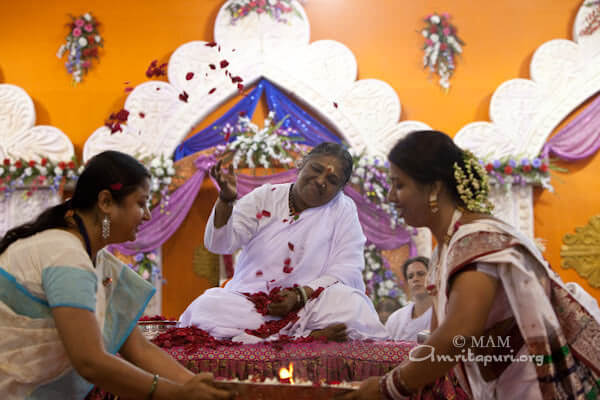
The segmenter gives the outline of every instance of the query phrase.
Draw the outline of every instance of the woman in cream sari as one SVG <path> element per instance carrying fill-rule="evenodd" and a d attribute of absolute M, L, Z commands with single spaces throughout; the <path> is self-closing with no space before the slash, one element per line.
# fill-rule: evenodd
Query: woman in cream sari
<path fill-rule="evenodd" d="M 153 287 L 103 249 L 107 244 L 135 240 L 138 225 L 151 218 L 147 206 L 149 191 L 149 175 L 145 168 L 133 158 L 123 153 L 107 151 L 91 159 L 79 179 L 72 199 L 46 210 L 35 221 L 12 229 L 0 241 L 0 394 L 2 399 L 83 399 L 94 385 L 126 398 L 181 399 L 229 399 L 229 393 L 210 386 L 211 377 L 206 375 L 195 376 L 166 353 L 146 340 L 135 326 L 154 291 Z M 115 356 L 118 351 L 123 358 Z"/>
<path fill-rule="evenodd" d="M 369 378 L 358 391 L 345 398 L 350 399 L 406 399 L 453 368 L 462 386 L 475 399 L 587 399 L 598 398 L 600 385 L 600 327 L 590 313 L 569 294 L 559 277 L 550 268 L 532 241 L 508 225 L 491 216 L 486 173 L 473 155 L 458 148 L 447 135 L 435 131 L 412 132 L 397 143 L 390 153 L 392 187 L 389 197 L 409 225 L 417 227 L 425 226 L 432 230 L 438 244 L 432 259 L 429 290 L 434 297 L 435 320 L 432 334 L 425 344 L 411 351 L 409 360 L 381 378 Z"/>

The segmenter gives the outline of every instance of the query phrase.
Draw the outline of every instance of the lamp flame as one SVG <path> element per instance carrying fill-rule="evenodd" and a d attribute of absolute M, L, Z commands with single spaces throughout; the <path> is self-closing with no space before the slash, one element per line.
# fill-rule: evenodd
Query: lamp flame
<path fill-rule="evenodd" d="M 279 371 L 279 377 L 281 382 L 289 382 L 290 384 L 294 384 L 293 375 L 293 363 L 290 363 L 288 367 L 289 368 L 282 367 Z"/>

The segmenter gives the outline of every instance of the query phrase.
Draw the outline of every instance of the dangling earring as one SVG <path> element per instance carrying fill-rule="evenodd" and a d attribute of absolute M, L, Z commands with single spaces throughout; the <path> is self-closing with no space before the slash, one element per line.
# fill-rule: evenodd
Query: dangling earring
<path fill-rule="evenodd" d="M 110 235 L 110 217 L 109 219 L 108 215 L 105 215 L 102 221 L 102 238 L 106 240 Z"/>
<path fill-rule="evenodd" d="M 429 201 L 428 201 L 431 212 L 435 214 L 439 212 L 439 208 L 438 204 L 437 195 L 433 193 L 432 193 L 429 198 Z"/>

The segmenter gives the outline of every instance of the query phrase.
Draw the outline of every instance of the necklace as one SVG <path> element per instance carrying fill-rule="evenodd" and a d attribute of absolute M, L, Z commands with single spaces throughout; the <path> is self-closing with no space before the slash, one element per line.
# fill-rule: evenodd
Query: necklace
<path fill-rule="evenodd" d="M 289 192 L 288 200 L 288 204 L 290 212 L 289 211 L 289 216 L 296 216 L 300 213 L 297 211 L 298 207 L 296 206 L 295 199 L 293 193 L 293 188 L 294 184 L 291 184 Z"/>

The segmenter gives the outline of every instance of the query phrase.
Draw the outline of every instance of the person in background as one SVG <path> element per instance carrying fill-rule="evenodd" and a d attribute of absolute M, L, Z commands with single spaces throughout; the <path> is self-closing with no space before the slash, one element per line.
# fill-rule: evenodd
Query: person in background
<path fill-rule="evenodd" d="M 94 384 L 123 398 L 182 399 L 227 399 L 233 394 L 213 387 L 211 374 L 194 375 L 165 352 L 145 339 L 136 325 L 154 291 L 152 286 L 103 248 L 109 244 L 135 240 L 138 226 L 151 218 L 148 208 L 150 176 L 144 166 L 128 155 L 114 151 L 107 151 L 97 155 L 90 160 L 78 180 L 72 198 L 44 211 L 35 221 L 10 229 L 0 241 L 0 389 L 2 399 L 84 399 Z"/>
<path fill-rule="evenodd" d="M 400 304 L 396 298 L 388 297 L 384 297 L 376 304 L 375 308 L 379 316 L 381 322 L 385 325 L 391 315 L 400 308 Z"/>
<path fill-rule="evenodd" d="M 411 300 L 407 305 L 393 313 L 389 318 L 385 326 L 390 338 L 397 341 L 401 340 L 406 341 L 417 341 L 417 334 L 422 331 L 429 331 L 432 317 L 432 300 L 426 289 L 426 282 L 429 263 L 429 259 L 425 257 L 413 257 L 405 261 L 402 268 L 404 281 L 409 292 Z"/>
<path fill-rule="evenodd" d="M 411 351 L 409 359 L 382 377 L 373 377 L 364 381 L 358 390 L 342 399 L 407 399 L 426 385 L 445 375 L 453 368 L 462 388 L 476 400 L 499 399 L 596 399 L 600 390 L 600 325 L 580 303 L 574 300 L 556 273 L 551 270 L 534 243 L 511 226 L 491 216 L 492 206 L 488 198 L 489 187 L 485 170 L 473 154 L 458 147 L 449 136 L 437 131 L 416 131 L 408 134 L 395 145 L 389 154 L 391 187 L 388 197 L 409 226 L 429 227 L 438 243 L 430 264 L 428 289 L 432 295 L 436 322 L 431 335 L 424 344 Z"/>

